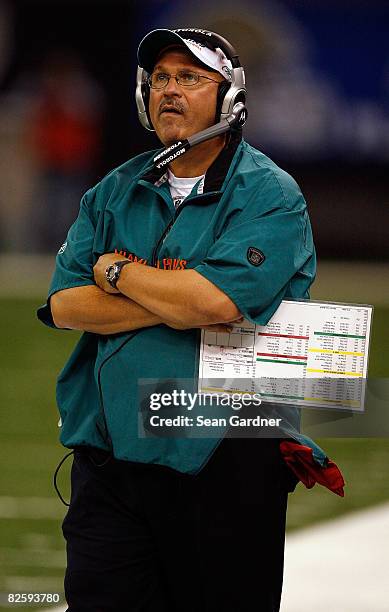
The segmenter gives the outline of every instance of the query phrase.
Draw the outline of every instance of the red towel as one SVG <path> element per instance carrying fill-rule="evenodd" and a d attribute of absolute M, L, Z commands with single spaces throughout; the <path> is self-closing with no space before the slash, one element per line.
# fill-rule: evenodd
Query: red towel
<path fill-rule="evenodd" d="M 280 449 L 284 459 L 289 467 L 308 489 L 312 488 L 317 482 L 342 497 L 344 497 L 344 492 L 343 488 L 345 484 L 342 474 L 336 464 L 327 458 L 326 465 L 322 466 L 315 461 L 310 447 L 295 442 L 287 441 L 280 442 Z"/>

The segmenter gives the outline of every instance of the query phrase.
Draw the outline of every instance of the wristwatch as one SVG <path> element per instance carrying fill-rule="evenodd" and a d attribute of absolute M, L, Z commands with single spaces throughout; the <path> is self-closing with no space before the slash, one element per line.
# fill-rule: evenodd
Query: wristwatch
<path fill-rule="evenodd" d="M 107 281 L 112 287 L 116 289 L 117 283 L 119 279 L 122 268 L 126 265 L 132 262 L 127 259 L 125 260 L 121 260 L 109 265 L 106 269 L 105 273 Z"/>

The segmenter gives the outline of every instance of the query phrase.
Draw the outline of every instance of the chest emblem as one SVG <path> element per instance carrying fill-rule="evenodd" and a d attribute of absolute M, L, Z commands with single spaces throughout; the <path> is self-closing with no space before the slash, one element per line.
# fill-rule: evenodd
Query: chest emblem
<path fill-rule="evenodd" d="M 262 251 L 254 247 L 249 247 L 247 251 L 247 258 L 249 262 L 253 265 L 257 267 L 261 265 L 265 260 L 265 256 Z"/>

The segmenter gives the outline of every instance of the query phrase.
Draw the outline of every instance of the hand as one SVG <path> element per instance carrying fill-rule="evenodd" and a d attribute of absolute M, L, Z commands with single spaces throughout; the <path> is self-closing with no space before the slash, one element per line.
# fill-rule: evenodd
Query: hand
<path fill-rule="evenodd" d="M 108 253 L 100 256 L 93 268 L 94 278 L 96 285 L 106 292 L 112 294 L 120 294 L 119 290 L 112 287 L 107 281 L 105 273 L 108 266 L 124 258 L 116 253 Z"/>
<path fill-rule="evenodd" d="M 165 321 L 164 324 L 167 326 L 177 330 L 198 329 L 203 329 L 218 332 L 232 332 L 232 326 L 228 324 L 216 324 L 199 326 L 195 326 L 186 324 L 174 323 L 169 321 Z"/>

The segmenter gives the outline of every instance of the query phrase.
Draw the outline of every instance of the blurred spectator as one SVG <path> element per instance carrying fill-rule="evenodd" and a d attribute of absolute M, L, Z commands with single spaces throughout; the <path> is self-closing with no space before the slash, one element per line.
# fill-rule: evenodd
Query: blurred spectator
<path fill-rule="evenodd" d="M 80 198 L 87 188 L 94 182 L 96 165 L 101 149 L 102 115 L 103 107 L 101 91 L 91 76 L 87 73 L 80 60 L 71 53 L 55 51 L 46 59 L 41 69 L 28 118 L 27 127 L 27 138 L 34 157 L 38 172 L 37 186 L 34 191 L 29 216 L 34 223 L 34 231 L 30 240 L 35 242 L 29 245 L 31 249 L 41 251 L 50 251 L 58 249 L 65 240 L 67 230 L 76 217 Z"/>

